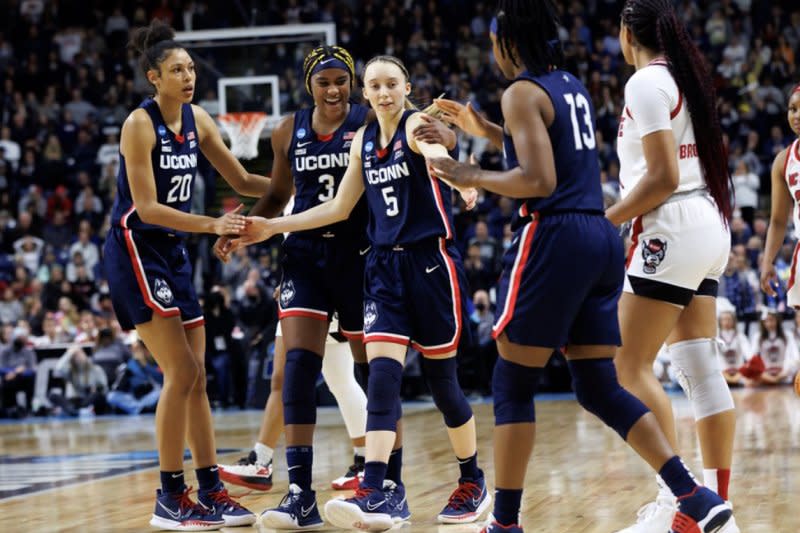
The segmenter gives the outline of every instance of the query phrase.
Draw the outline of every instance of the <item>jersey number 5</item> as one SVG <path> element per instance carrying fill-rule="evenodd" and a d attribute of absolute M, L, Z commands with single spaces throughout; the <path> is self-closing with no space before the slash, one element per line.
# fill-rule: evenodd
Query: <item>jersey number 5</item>
<path fill-rule="evenodd" d="M 392 217 L 398 215 L 399 211 L 398 200 L 396 196 L 393 196 L 394 190 L 392 186 L 388 186 L 381 189 L 382 194 L 384 199 L 387 206 L 386 213 L 387 216 Z"/>
<path fill-rule="evenodd" d="M 191 191 L 192 174 L 187 174 L 183 175 L 177 175 L 172 177 L 170 181 L 171 185 L 172 185 L 169 191 L 166 199 L 167 203 L 184 202 L 190 199 Z"/>
<path fill-rule="evenodd" d="M 594 126 L 591 115 L 589 103 L 583 94 L 579 93 L 573 94 L 568 93 L 563 95 L 570 108 L 570 113 L 576 150 L 589 149 L 594 149 L 596 145 Z M 583 117 L 583 121 L 586 126 L 587 132 L 581 132 L 577 114 L 578 110 L 582 111 Z"/>

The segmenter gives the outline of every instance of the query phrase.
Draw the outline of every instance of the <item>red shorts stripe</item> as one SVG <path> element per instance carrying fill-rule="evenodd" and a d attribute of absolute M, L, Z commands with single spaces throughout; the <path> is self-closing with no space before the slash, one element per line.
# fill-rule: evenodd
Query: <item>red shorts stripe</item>
<path fill-rule="evenodd" d="M 193 329 L 204 326 L 206 322 L 202 316 L 195 319 L 188 320 L 183 322 L 183 326 L 185 330 Z"/>
<path fill-rule="evenodd" d="M 638 216 L 634 221 L 632 229 L 632 233 L 631 240 L 632 242 L 627 255 L 626 262 L 626 271 L 629 267 L 638 244 L 639 237 L 643 231 L 642 216 Z"/>
<path fill-rule="evenodd" d="M 787 290 L 792 288 L 795 282 L 796 276 L 796 272 L 798 256 L 798 252 L 800 252 L 800 242 L 798 242 L 795 247 L 794 254 L 793 252 L 789 281 L 788 279 Z"/>
<path fill-rule="evenodd" d="M 323 321 L 328 321 L 328 313 L 311 309 L 297 308 L 293 308 L 286 310 L 284 310 L 279 307 L 278 314 L 279 312 L 279 319 L 282 319 L 292 317 L 297 317 L 310 318 Z"/>
<path fill-rule="evenodd" d="M 379 333 L 364 334 L 363 339 L 364 345 L 373 342 L 384 342 L 406 346 L 409 346 L 409 338 L 404 336 L 391 334 L 392 333 Z"/>
<path fill-rule="evenodd" d="M 132 233 L 128 228 L 123 230 L 128 250 L 139 288 L 144 300 L 145 304 L 159 315 L 166 318 L 180 315 L 180 311 L 178 307 L 165 308 L 153 299 L 145 275 L 144 269 L 141 263 Z"/>
<path fill-rule="evenodd" d="M 524 230 L 516 260 L 512 269 L 510 283 L 504 306 L 504 310 L 497 323 L 493 328 L 493 336 L 496 340 L 513 317 L 515 307 L 523 272 L 527 264 L 530 253 L 532 243 L 538 224 L 538 219 L 535 215 L 533 220 Z"/>

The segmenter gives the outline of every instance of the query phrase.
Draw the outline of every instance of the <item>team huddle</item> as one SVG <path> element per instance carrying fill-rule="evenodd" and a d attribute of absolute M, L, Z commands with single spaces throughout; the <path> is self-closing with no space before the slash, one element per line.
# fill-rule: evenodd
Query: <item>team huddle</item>
<path fill-rule="evenodd" d="M 728 497 L 736 416 L 717 352 L 716 293 L 730 250 L 731 186 L 709 73 L 669 0 L 627 0 L 621 16 L 620 44 L 625 60 L 637 70 L 627 83 L 618 139 L 622 201 L 604 210 L 591 97 L 578 79 L 564 69 L 557 14 L 551 0 L 499 1 L 490 30 L 494 59 L 509 84 L 501 98 L 503 125 L 492 123 L 463 102 L 436 99 L 437 119 L 411 105 L 409 73 L 398 58 L 384 54 L 368 60 L 361 75 L 365 105 L 350 102 L 358 82 L 353 58 L 340 46 L 321 46 L 308 53 L 303 66 L 305 85 L 315 104 L 284 118 L 272 133 L 274 157 L 271 179 L 248 173 L 224 145 L 212 119 L 192 101 L 195 76 L 193 59 L 173 38 L 173 31 L 159 22 L 138 31 L 133 40 L 155 94 L 132 113 L 123 126 L 118 191 L 104 257 L 115 309 L 122 327 L 136 329 L 164 371 L 164 387 L 156 415 L 161 481 L 150 525 L 167 530 L 208 530 L 259 523 L 274 529 L 311 530 L 327 527 L 383 531 L 412 517 L 402 477 L 403 426 L 400 386 L 408 346 L 420 352 L 428 385 L 445 425 L 461 476 L 436 519 L 443 524 L 485 521 L 484 532 L 522 532 L 521 505 L 526 469 L 535 441 L 537 383 L 554 349 L 564 348 L 578 403 L 615 431 L 654 470 L 658 495 L 624 532 L 739 533 Z M 271 392 L 254 449 L 236 465 L 218 465 L 203 368 L 204 321 L 181 236 L 195 232 L 217 233 L 214 253 L 225 262 L 233 251 L 285 232 L 282 281 L 277 294 L 280 322 Z M 494 411 L 494 481 L 486 479 L 478 461 L 475 418 L 456 377 L 456 356 L 463 335 L 467 287 L 461 256 L 454 243 L 453 204 L 458 193 L 469 210 L 475 203 L 480 189 L 515 199 L 514 238 L 503 259 L 493 334 L 499 354 L 492 376 Z M 317 378 L 321 372 L 336 397 L 353 443 L 354 464 L 331 486 L 354 493 L 327 501 L 321 514 L 312 485 Z M 675 452 L 677 439 L 671 404 L 651 369 L 661 345 L 665 344 L 693 410 L 703 459 L 702 486 Z M 800 140 L 777 156 L 773 168 L 773 209 L 762 271 L 763 290 L 773 292 L 774 260 L 784 238 L 800 161 Z M 237 209 L 216 219 L 189 213 L 199 150 L 239 194 L 260 198 L 246 216 Z M 281 431 L 285 431 L 289 488 L 281 503 L 257 516 L 229 495 L 222 480 L 262 491 L 272 488 L 272 455 Z M 505 171 L 488 171 L 460 161 L 453 125 L 465 135 L 484 137 L 504 153 Z M 188 440 L 200 485 L 196 502 L 184 482 L 182 455 Z M 789 123 L 800 135 L 800 85 L 789 97 Z M 616 226 L 633 223 L 627 255 Z M 791 280 L 788 303 L 800 306 L 800 297 Z M 281 216 L 292 197 L 291 214 Z"/>

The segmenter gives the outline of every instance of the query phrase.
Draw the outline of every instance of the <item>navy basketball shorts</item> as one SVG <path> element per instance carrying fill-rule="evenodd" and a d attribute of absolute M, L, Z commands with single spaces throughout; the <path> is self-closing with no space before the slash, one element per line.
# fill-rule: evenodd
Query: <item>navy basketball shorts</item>
<path fill-rule="evenodd" d="M 512 343 L 528 346 L 559 348 L 568 344 L 581 345 L 620 345 L 617 305 L 623 286 L 625 269 L 623 243 L 616 230 L 602 215 L 575 213 L 564 213 L 537 217 L 517 230 L 503 260 L 503 268 L 497 294 L 497 306 L 493 334 L 496 339 L 504 332 Z"/>
<path fill-rule="evenodd" d="M 107 236 L 104 247 L 104 264 L 108 280 L 113 306 L 120 325 L 124 330 L 131 330 L 138 324 L 149 322 L 154 312 L 163 317 L 179 316 L 187 329 L 204 325 L 204 319 L 193 284 L 192 269 L 185 246 L 180 238 L 169 236 L 160 232 L 139 232 L 112 226 Z"/>
<path fill-rule="evenodd" d="M 360 339 L 363 333 L 363 310 L 364 262 L 369 249 L 369 243 L 359 243 L 350 239 L 315 237 L 293 235 L 288 238 L 283 247 L 282 276 L 279 299 L 279 318 L 304 317 L 327 321 L 331 320 L 335 311 L 338 317 L 340 332 L 349 339 Z"/>
<path fill-rule="evenodd" d="M 466 314 L 464 304 L 466 284 L 461 258 L 456 246 L 442 239 L 432 239 L 419 243 L 401 246 L 373 248 L 368 255 L 365 273 L 364 306 L 364 342 L 391 342 L 405 345 L 410 344 L 424 355 L 441 355 L 457 349 L 462 333 L 462 322 Z"/>

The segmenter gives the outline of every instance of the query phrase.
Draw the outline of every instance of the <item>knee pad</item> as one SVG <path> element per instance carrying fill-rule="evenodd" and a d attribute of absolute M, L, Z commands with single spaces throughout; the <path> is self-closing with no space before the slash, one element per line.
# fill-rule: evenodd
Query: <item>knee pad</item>
<path fill-rule="evenodd" d="M 572 384 L 578 401 L 585 409 L 598 417 L 607 425 L 613 429 L 625 440 L 630 429 L 640 418 L 649 412 L 648 408 L 639 400 L 619 385 L 615 367 L 612 358 L 568 360 L 568 365 L 572 375 Z"/>
<path fill-rule="evenodd" d="M 494 369 L 492 379 L 492 388 L 494 404 L 495 425 L 500 425 L 518 423 L 535 423 L 535 411 L 534 398 L 543 369 L 539 367 L 527 367 L 498 357 Z"/>
<path fill-rule="evenodd" d="M 432 394 L 436 406 L 443 415 L 446 427 L 455 428 L 460 427 L 472 417 L 472 411 L 458 382 L 457 375 L 457 365 L 455 357 L 444 359 L 436 359 L 422 358 L 422 364 L 428 385 Z"/>
<path fill-rule="evenodd" d="M 686 394 L 692 406 L 695 420 L 699 420 L 726 411 L 734 409 L 734 404 L 730 390 L 723 376 L 719 358 L 717 341 L 713 339 L 705 338 L 677 342 L 667 347 L 675 372 L 677 380 Z"/>
<path fill-rule="evenodd" d="M 399 361 L 385 357 L 377 357 L 369 363 L 370 370 L 367 399 L 367 431 L 396 431 L 398 416 L 397 406 L 400 394 L 403 366 Z"/>
<path fill-rule="evenodd" d="M 284 410 L 284 424 L 316 424 L 316 381 L 322 367 L 322 358 L 313 352 L 303 349 L 292 349 L 287 352 L 284 376 L 284 384 L 282 395 Z"/>

